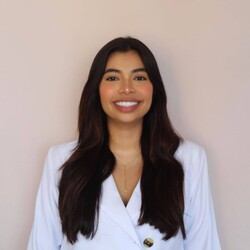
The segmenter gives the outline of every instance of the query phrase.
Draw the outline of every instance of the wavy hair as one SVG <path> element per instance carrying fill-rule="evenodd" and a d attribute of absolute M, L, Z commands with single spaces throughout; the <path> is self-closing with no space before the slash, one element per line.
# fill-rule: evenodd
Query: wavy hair
<path fill-rule="evenodd" d="M 90 239 L 94 237 L 98 227 L 98 223 L 102 186 L 102 182 L 112 174 L 116 161 L 115 157 L 109 147 L 109 135 L 106 117 L 100 102 L 99 91 L 99 86 L 104 73 L 109 56 L 115 52 L 121 52 L 136 51 L 141 58 L 149 78 L 153 85 L 153 99 L 149 112 L 144 116 L 142 132 L 140 141 L 143 160 L 143 169 L 141 179 L 142 204 L 138 224 L 142 225 L 147 223 L 159 230 L 163 235 L 163 239 L 167 240 L 177 234 L 180 229 L 184 238 L 186 237 L 183 218 L 184 210 L 184 172 L 181 164 L 174 155 L 182 139 L 175 131 L 172 126 L 166 109 L 167 99 L 162 79 L 154 56 L 147 46 L 135 38 L 126 37 L 115 39 L 106 44 L 97 54 L 93 61 L 88 78 L 83 90 L 79 107 L 78 127 L 79 133 L 77 145 L 69 159 L 61 166 L 62 174 L 59 184 L 59 210 L 62 226 L 62 231 L 66 236 L 68 240 L 72 244 L 76 242 L 78 233 Z"/>

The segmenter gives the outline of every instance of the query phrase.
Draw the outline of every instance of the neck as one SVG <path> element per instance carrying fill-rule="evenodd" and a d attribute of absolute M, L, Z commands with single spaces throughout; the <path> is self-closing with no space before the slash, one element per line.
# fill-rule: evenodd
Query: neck
<path fill-rule="evenodd" d="M 142 129 L 142 124 L 134 124 L 132 125 L 116 124 L 108 122 L 109 136 L 109 143 L 111 151 L 112 151 L 115 155 L 116 153 L 123 156 L 129 156 L 133 155 L 139 151 L 140 151 L 140 140 Z"/>

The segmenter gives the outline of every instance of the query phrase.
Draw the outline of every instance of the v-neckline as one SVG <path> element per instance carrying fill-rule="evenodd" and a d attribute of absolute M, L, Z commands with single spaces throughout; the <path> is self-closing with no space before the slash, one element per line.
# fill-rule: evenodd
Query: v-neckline
<path fill-rule="evenodd" d="M 125 208 L 129 208 L 128 207 L 131 203 L 132 200 L 134 200 L 134 197 L 136 193 L 140 192 L 140 182 L 141 178 L 139 178 L 139 179 L 127 203 L 128 204 L 125 204 L 120 193 L 118 188 L 116 184 L 115 178 L 114 177 L 112 173 L 111 176 L 110 176 L 115 187 L 116 191 L 117 192 L 119 196 L 121 201 L 123 204 Z"/>
<path fill-rule="evenodd" d="M 140 179 L 138 182 L 126 206 L 125 206 L 123 202 L 112 175 L 110 175 L 103 183 L 102 191 L 101 206 L 101 210 L 104 212 L 127 234 L 141 247 L 141 244 L 139 240 L 135 229 L 137 225 L 140 212 L 141 204 Z"/>

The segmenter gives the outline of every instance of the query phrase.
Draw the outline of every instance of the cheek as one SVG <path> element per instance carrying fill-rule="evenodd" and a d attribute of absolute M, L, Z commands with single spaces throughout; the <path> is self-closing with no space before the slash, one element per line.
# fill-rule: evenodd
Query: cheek
<path fill-rule="evenodd" d="M 106 86 L 102 84 L 101 84 L 99 88 L 99 91 L 100 99 L 103 100 L 107 99 L 110 94 L 110 92 L 109 88 L 106 87 L 108 86 Z"/>
<path fill-rule="evenodd" d="M 145 97 L 146 98 L 151 101 L 152 100 L 153 92 L 153 88 L 152 84 L 148 84 L 148 85 L 143 86 L 143 90 L 142 88 L 143 94 Z"/>
<path fill-rule="evenodd" d="M 99 88 L 99 92 L 101 104 L 103 107 L 109 104 L 112 99 L 112 97 L 114 94 L 115 90 L 109 86 L 105 84 L 101 84 Z"/>

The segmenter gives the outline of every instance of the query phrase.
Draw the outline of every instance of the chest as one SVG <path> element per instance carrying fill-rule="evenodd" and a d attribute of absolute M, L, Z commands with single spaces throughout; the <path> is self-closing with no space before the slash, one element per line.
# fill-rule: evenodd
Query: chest
<path fill-rule="evenodd" d="M 69 244 L 65 239 L 62 245 L 62 250 L 80 250 L 84 249 L 99 250 L 108 249 L 113 250 L 142 250 L 146 249 L 161 250 L 184 250 L 184 243 L 180 233 L 176 236 L 167 241 L 162 240 L 162 235 L 159 231 L 148 225 L 137 226 L 137 218 L 131 219 L 126 222 L 130 224 L 130 226 L 123 220 L 132 217 L 130 212 L 128 218 L 123 214 L 119 219 L 119 224 L 117 223 L 117 219 L 115 215 L 113 216 L 105 210 L 101 210 L 98 229 L 96 234 L 93 239 L 87 239 L 80 235 L 78 237 L 78 241 L 73 245 Z M 153 244 L 149 247 L 146 247 L 144 244 L 148 239 Z"/>
<path fill-rule="evenodd" d="M 119 166 L 121 167 L 116 167 L 113 173 L 113 177 L 115 182 L 115 184 L 123 202 L 126 206 L 129 201 L 137 184 L 141 177 L 142 172 L 142 168 L 134 168 L 134 169 L 123 167 L 125 166 Z"/>
<path fill-rule="evenodd" d="M 140 179 L 138 182 L 126 206 L 125 207 L 114 180 L 114 175 L 111 175 L 103 184 L 103 191 L 100 203 L 100 210 L 98 227 L 96 234 L 93 239 L 87 239 L 80 234 L 78 236 L 78 240 L 73 246 L 64 239 L 61 246 L 61 250 L 80 250 L 84 249 L 99 250 L 107 249 L 114 250 L 141 250 L 145 249 L 144 243 L 147 238 L 153 239 L 153 245 L 148 249 L 159 250 L 184 250 L 184 242 L 180 232 L 174 237 L 167 241 L 162 240 L 163 235 L 155 228 L 147 224 L 139 226 L 138 223 L 138 219 L 140 215 L 141 202 Z"/>

